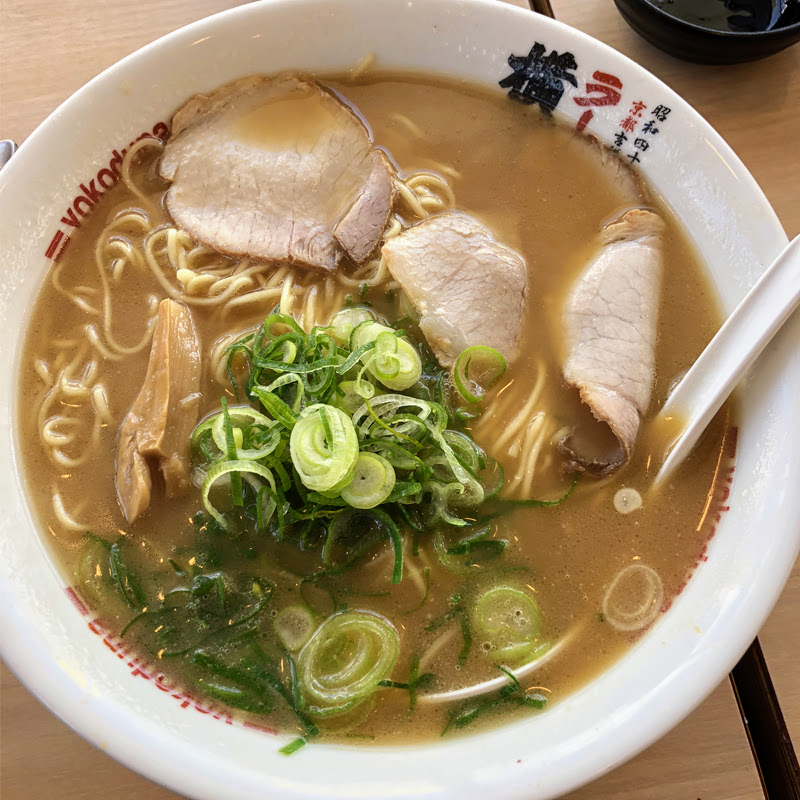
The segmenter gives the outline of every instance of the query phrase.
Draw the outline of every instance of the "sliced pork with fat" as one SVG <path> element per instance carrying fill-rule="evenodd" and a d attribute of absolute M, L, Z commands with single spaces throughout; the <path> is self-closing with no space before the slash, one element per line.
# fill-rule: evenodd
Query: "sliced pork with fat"
<path fill-rule="evenodd" d="M 637 435 L 642 415 L 648 407 L 653 386 L 657 320 L 662 269 L 661 259 L 663 223 L 655 213 L 637 208 L 627 212 L 619 219 L 605 227 L 601 235 L 600 250 L 585 270 L 568 298 L 563 313 L 567 355 L 563 371 L 567 383 L 580 391 L 581 400 L 587 405 L 596 419 L 608 426 L 615 439 L 612 449 L 593 447 L 590 441 L 573 434 L 560 441 L 560 448 L 567 457 L 569 467 L 599 476 L 610 474 L 628 461 Z"/>
<path fill-rule="evenodd" d="M 251 76 L 229 83 L 207 96 L 199 94 L 184 105 L 173 118 L 172 134 L 160 161 L 160 174 L 173 184 L 167 192 L 167 208 L 175 223 L 197 240 L 226 254 L 333 269 L 345 252 L 359 265 L 376 250 L 391 211 L 393 199 L 392 167 L 385 155 L 373 148 L 368 129 L 354 111 L 332 93 L 315 82 L 286 74 L 271 78 Z"/>
<path fill-rule="evenodd" d="M 458 212 L 450 212 L 429 218 L 387 241 L 382 250 L 388 269 L 404 290 L 420 315 L 420 328 L 441 364 L 449 367 L 462 351 L 471 345 L 485 345 L 497 349 L 510 361 L 517 357 L 527 290 L 527 271 L 525 262 L 519 254 L 495 240 L 491 232 L 471 216 Z"/>
<path fill-rule="evenodd" d="M 637 207 L 642 205 L 645 199 L 646 191 L 639 175 L 618 155 L 614 153 L 593 135 L 576 134 L 576 139 L 582 146 L 587 148 L 598 161 L 610 182 L 615 185 L 622 197 L 625 204 L 630 207 Z"/>
<path fill-rule="evenodd" d="M 160 303 L 146 375 L 140 392 L 120 427 L 116 465 L 116 489 L 125 518 L 131 523 L 146 510 L 150 503 L 152 487 L 151 468 L 160 469 L 168 498 L 176 496 L 188 487 L 190 472 L 190 436 L 199 416 L 201 360 L 199 341 L 190 311 L 186 306 L 167 298 Z"/>
<path fill-rule="evenodd" d="M 347 211 L 337 224 L 333 232 L 336 240 L 352 261 L 358 264 L 364 263 L 375 250 L 387 225 L 391 213 L 394 188 L 392 174 L 392 169 L 386 154 L 379 150 L 372 150 L 372 167 L 368 180 Z"/>

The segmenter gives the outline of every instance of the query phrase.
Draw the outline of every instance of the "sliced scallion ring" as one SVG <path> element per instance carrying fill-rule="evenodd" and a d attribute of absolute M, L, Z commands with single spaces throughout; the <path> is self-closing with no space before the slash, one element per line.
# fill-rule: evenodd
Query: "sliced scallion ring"
<path fill-rule="evenodd" d="M 430 401 L 393 393 L 380 395 L 361 405 L 352 416 L 353 422 L 362 437 L 369 435 L 370 430 L 376 423 L 376 417 L 380 422 L 387 418 L 394 418 L 401 415 L 401 409 L 406 409 L 414 414 L 413 424 L 418 428 L 420 424 L 432 417 L 435 421 L 430 424 L 438 430 L 440 423 L 439 418 L 441 407 Z M 401 434 L 407 433 L 400 427 L 397 432 Z"/>
<path fill-rule="evenodd" d="M 247 428 L 253 425 L 259 425 L 266 431 L 276 428 L 278 423 L 249 406 L 238 405 L 228 407 L 229 417 L 232 425 L 237 458 L 257 460 L 271 453 L 278 445 L 280 438 L 277 434 L 268 437 L 263 447 L 242 449 L 243 428 Z M 224 425 L 224 415 L 220 413 L 210 418 L 212 439 L 221 452 L 225 452 L 226 444 Z"/>
<path fill-rule="evenodd" d="M 294 341 L 287 340 L 282 343 L 282 360 L 287 364 L 293 364 L 296 358 L 298 349 Z"/>
<path fill-rule="evenodd" d="M 328 618 L 316 631 L 299 654 L 297 668 L 301 690 L 309 708 L 313 713 L 327 714 L 345 711 L 371 696 L 378 687 L 379 682 L 389 674 L 399 652 L 399 638 L 393 626 L 384 618 L 369 612 L 348 610 Z"/>
<path fill-rule="evenodd" d="M 388 440 L 377 439 L 366 439 L 361 442 L 361 447 L 366 448 L 371 447 L 379 451 L 394 468 L 405 470 L 414 470 L 423 465 L 422 461 L 415 455 L 407 449 L 396 443 Z"/>
<path fill-rule="evenodd" d="M 365 400 L 371 399 L 375 394 L 375 386 L 367 380 L 355 380 L 353 381 L 342 381 L 338 387 L 341 393 L 336 395 L 331 399 L 331 403 L 335 405 L 351 415 L 363 405 Z"/>
<path fill-rule="evenodd" d="M 202 502 L 207 512 L 219 523 L 222 528 L 228 530 L 229 524 L 225 518 L 210 501 L 209 494 L 214 483 L 224 476 L 233 473 L 244 475 L 256 475 L 266 480 L 274 493 L 276 486 L 271 470 L 258 462 L 247 460 L 231 460 L 214 465 L 208 471 L 202 484 Z M 273 504 L 269 514 L 265 514 L 265 523 L 275 508 Z"/>
<path fill-rule="evenodd" d="M 355 325 L 351 331 L 349 342 L 349 348 L 354 353 L 367 344 L 373 341 L 377 334 L 368 336 L 365 333 L 366 329 L 376 325 L 380 328 L 387 328 L 377 323 L 374 319 L 367 319 Z"/>
<path fill-rule="evenodd" d="M 383 384 L 397 378 L 400 371 L 400 359 L 398 355 L 399 343 L 398 337 L 392 332 L 387 330 L 379 333 L 375 340 L 375 347 L 372 358 L 369 363 L 369 368 Z"/>
<path fill-rule="evenodd" d="M 453 369 L 454 382 L 459 393 L 470 403 L 479 403 L 486 391 L 503 375 L 507 368 L 506 358 L 498 351 L 488 346 L 478 345 L 467 348 L 456 359 Z"/>
<path fill-rule="evenodd" d="M 341 490 L 341 497 L 352 507 L 362 509 L 369 509 L 381 504 L 386 500 L 394 489 L 396 478 L 394 469 L 388 460 L 377 454 L 362 451 L 358 456 L 354 468 L 352 481 Z"/>
<path fill-rule="evenodd" d="M 530 593 L 514 587 L 498 586 L 488 590 L 479 597 L 473 612 L 474 630 L 484 635 L 491 647 L 487 654 L 495 660 L 515 660 L 527 654 L 533 650 L 542 625 L 541 614 L 536 600 Z"/>
<path fill-rule="evenodd" d="M 349 343 L 351 334 L 356 327 L 362 323 L 367 322 L 371 322 L 375 320 L 375 316 L 369 309 L 362 307 L 357 307 L 353 308 L 347 308 L 338 312 L 330 319 L 329 328 L 330 334 L 339 345 L 345 345 Z"/>
<path fill-rule="evenodd" d="M 451 555 L 447 552 L 447 547 L 441 532 L 437 532 L 434 538 L 434 550 L 441 565 L 451 572 L 457 575 L 470 575 L 475 573 L 477 570 L 466 563 L 464 558 Z"/>
<path fill-rule="evenodd" d="M 444 440 L 449 444 L 459 461 L 474 474 L 485 468 L 486 462 L 486 458 L 485 454 L 479 446 L 468 436 L 462 432 L 453 430 L 448 430 L 443 433 Z"/>
<path fill-rule="evenodd" d="M 403 391 L 411 387 L 420 379 L 422 372 L 422 364 L 420 356 L 408 340 L 398 335 L 398 332 L 386 326 L 374 322 L 361 324 L 354 329 L 351 338 L 351 344 L 354 350 L 372 342 L 376 344 L 375 351 L 365 353 L 362 358 L 367 365 L 368 371 L 378 379 L 384 386 L 394 391 Z M 397 344 L 396 350 L 389 356 L 385 334 L 395 337 Z M 379 338 L 384 342 L 383 347 L 387 348 L 381 357 Z"/>
<path fill-rule="evenodd" d="M 462 483 L 450 483 L 445 488 L 445 497 L 449 506 L 462 507 L 473 507 L 479 505 L 484 499 L 484 491 L 482 486 L 476 479 L 470 478 Z"/>
<path fill-rule="evenodd" d="M 274 620 L 274 625 L 277 636 L 289 652 L 293 653 L 299 651 L 311 637 L 317 626 L 313 616 L 309 609 L 301 605 L 295 605 L 283 608 L 277 614 Z"/>
<path fill-rule="evenodd" d="M 316 404 L 304 409 L 297 421 L 290 436 L 290 450 L 292 462 L 303 484 L 312 491 L 325 492 L 341 488 L 351 474 L 359 452 L 358 439 L 352 422 L 345 412 L 331 405 Z"/>

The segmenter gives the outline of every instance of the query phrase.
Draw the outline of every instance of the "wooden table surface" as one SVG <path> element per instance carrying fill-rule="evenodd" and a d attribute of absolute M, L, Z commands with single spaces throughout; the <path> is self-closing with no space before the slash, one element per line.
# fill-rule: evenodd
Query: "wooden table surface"
<path fill-rule="evenodd" d="M 182 25 L 239 3 L 232 0 L 19 0 L 1 0 L 0 5 L 0 137 L 21 141 L 64 99 L 107 66 L 155 38 Z M 800 46 L 756 64 L 722 67 L 685 64 L 654 49 L 626 27 L 610 0 L 553 0 L 558 18 L 604 41 L 647 67 L 694 105 L 727 140 L 760 183 L 790 237 L 800 234 L 800 134 Z M 570 795 L 568 800 L 757 800 L 763 796 L 729 683 L 725 681 L 690 717 L 646 752 L 593 784 Z M 44 709 L 5 668 L 0 667 L 0 796 L 5 800 L 41 800 L 58 794 L 59 800 L 97 800 L 108 797 L 108 786 L 119 800 L 165 800 L 177 796 L 130 772 L 90 746 Z M 790 730 L 800 744 L 800 732 L 800 567 L 796 566 L 791 579 L 760 637 Z"/>

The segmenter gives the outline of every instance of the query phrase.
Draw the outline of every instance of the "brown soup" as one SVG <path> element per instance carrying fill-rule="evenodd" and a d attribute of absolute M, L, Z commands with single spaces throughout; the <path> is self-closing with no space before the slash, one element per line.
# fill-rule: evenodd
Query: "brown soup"
<path fill-rule="evenodd" d="M 463 426 L 506 471 L 500 501 L 489 501 L 472 517 L 486 519 L 480 546 L 464 543 L 466 532 L 448 525 L 418 530 L 396 515 L 404 557 L 404 580 L 391 583 L 397 555 L 388 539 L 374 540 L 347 570 L 322 570 L 324 534 L 309 529 L 287 534 L 237 528 L 235 536 L 210 523 L 197 488 L 170 500 L 156 481 L 149 511 L 128 525 L 114 491 L 118 428 L 143 385 L 156 306 L 166 295 L 188 301 L 202 345 L 201 417 L 236 399 L 226 372 L 226 348 L 277 308 L 295 315 L 307 332 L 345 306 L 367 304 L 391 324 L 409 316 L 409 303 L 379 263 L 326 275 L 301 268 L 230 259 L 197 245 L 173 227 L 164 207 L 165 184 L 156 172 L 160 149 L 153 140 L 128 157 L 129 177 L 104 196 L 45 280 L 26 337 L 20 394 L 20 434 L 28 491 L 40 525 L 69 581 L 106 625 L 177 686 L 235 714 L 255 714 L 284 731 L 308 735 L 312 722 L 322 734 L 353 743 L 418 741 L 505 722 L 525 710 L 560 701 L 621 657 L 680 592 L 703 553 L 712 530 L 709 515 L 731 426 L 721 414 L 672 483 L 657 495 L 646 492 L 667 438 L 645 422 L 630 464 L 607 479 L 577 481 L 564 473 L 556 442 L 583 412 L 576 393 L 561 378 L 560 306 L 593 250 L 600 228 L 624 208 L 627 201 L 586 141 L 539 111 L 467 84 L 369 72 L 355 82 L 335 77 L 326 82 L 357 108 L 427 214 L 452 205 L 476 217 L 526 260 L 530 278 L 521 355 L 485 397 L 482 414 Z M 665 220 L 664 273 L 651 415 L 718 326 L 720 316 L 698 257 L 671 212 L 654 196 L 649 201 Z M 365 611 L 391 624 L 400 642 L 394 662 L 383 638 L 369 645 L 390 660 L 378 686 L 330 710 L 299 702 L 307 675 L 298 652 L 311 630 L 346 611 Z M 358 658 L 359 641 L 346 637 L 319 656 L 324 679 L 339 660 Z M 613 501 L 621 488 L 637 489 L 645 499 L 640 509 L 622 515 Z M 520 625 L 519 638 L 498 637 L 491 619 Z M 402 196 L 396 213 L 402 226 L 420 217 Z M 563 501 L 544 507 L 515 506 L 507 501 L 533 498 Z M 492 680 L 487 693 L 444 696 Z M 408 334 L 429 359 L 423 339 L 411 324 Z M 520 671 L 517 687 L 503 670 Z"/>

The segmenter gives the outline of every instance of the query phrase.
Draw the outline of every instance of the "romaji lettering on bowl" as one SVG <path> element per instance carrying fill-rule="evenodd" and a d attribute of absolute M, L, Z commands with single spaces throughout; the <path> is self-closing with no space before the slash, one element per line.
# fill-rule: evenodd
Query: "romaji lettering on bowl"
<path fill-rule="evenodd" d="M 127 148 L 113 149 L 107 167 L 102 167 L 93 178 L 79 184 L 79 192 L 59 220 L 67 229 L 58 229 L 51 239 L 45 252 L 46 258 L 56 261 L 60 259 L 70 239 L 69 232 L 71 228 L 78 229 L 81 225 L 81 220 L 89 214 L 105 192 L 112 188 L 120 178 L 120 170 L 124 156 L 127 152 Z M 129 143 L 129 147 L 144 138 L 166 139 L 169 135 L 169 126 L 163 122 L 158 122 L 151 131 L 146 131 Z"/>

